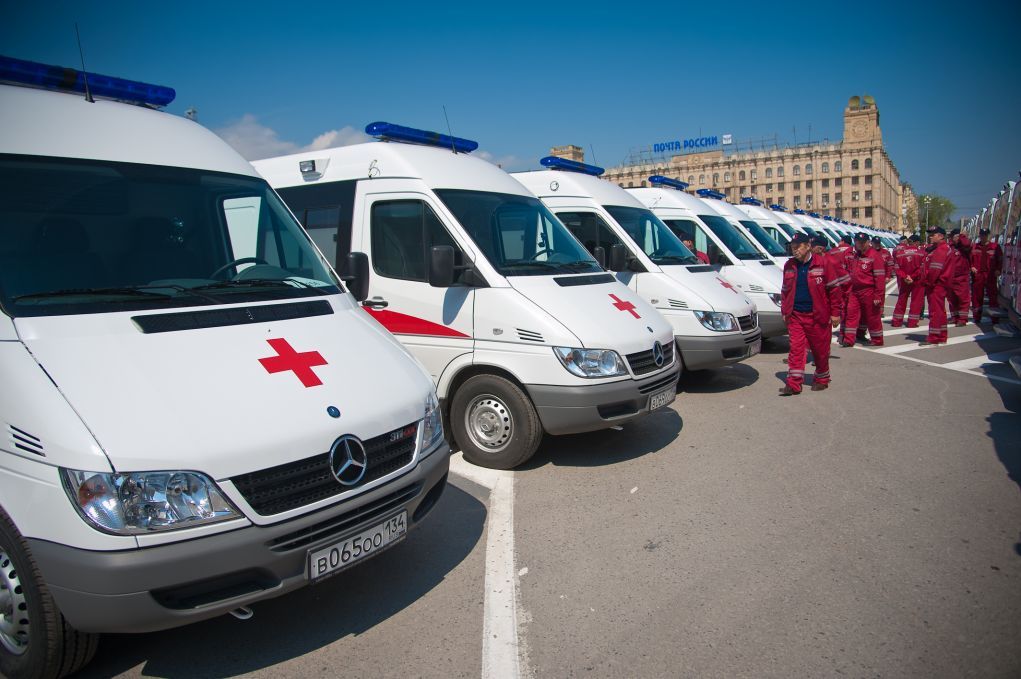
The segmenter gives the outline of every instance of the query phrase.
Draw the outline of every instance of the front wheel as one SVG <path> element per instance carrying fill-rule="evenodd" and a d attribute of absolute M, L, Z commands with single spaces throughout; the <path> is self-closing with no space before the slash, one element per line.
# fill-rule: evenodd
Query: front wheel
<path fill-rule="evenodd" d="M 541 441 L 543 430 L 535 409 L 527 395 L 513 382 L 495 375 L 478 375 L 467 380 L 456 392 L 451 403 L 450 421 L 454 436 L 466 459 L 473 464 L 494 469 L 511 469 L 523 463 L 533 455 Z"/>
<path fill-rule="evenodd" d="M 98 635 L 79 632 L 66 623 L 49 593 L 21 535 L 5 513 L 0 510 L 0 674 L 11 679 L 55 679 L 79 670 L 91 660 L 96 651 Z"/>

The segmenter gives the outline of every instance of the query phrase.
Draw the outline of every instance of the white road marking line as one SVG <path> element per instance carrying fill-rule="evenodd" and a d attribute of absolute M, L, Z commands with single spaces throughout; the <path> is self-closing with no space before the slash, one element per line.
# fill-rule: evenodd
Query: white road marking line
<path fill-rule="evenodd" d="M 892 355 L 904 353 L 924 348 L 913 342 L 894 346 L 886 346 L 878 348 L 862 347 L 856 347 L 875 353 L 887 355 Z M 986 334 L 982 335 L 968 335 L 949 338 L 947 342 L 937 346 L 949 346 L 974 341 L 990 339 L 997 336 L 994 334 Z"/>
<path fill-rule="evenodd" d="M 986 365 L 999 365 L 1006 364 L 1010 357 L 1021 352 L 1021 350 L 1014 350 L 979 356 L 941 364 L 941 366 L 950 369 L 955 369 L 972 370 L 980 368 Z"/>
<path fill-rule="evenodd" d="M 920 326 L 911 328 L 903 327 L 884 329 L 884 337 L 899 335 L 911 334 L 913 333 L 927 335 L 927 326 Z"/>
<path fill-rule="evenodd" d="M 1009 383 L 1017 385 L 1021 385 L 1021 379 L 1017 379 L 987 374 L 965 369 L 957 369 L 951 368 L 952 371 L 996 381 Z M 943 369 L 945 365 L 913 357 L 898 355 L 897 358 Z"/>
<path fill-rule="evenodd" d="M 452 473 L 490 489 L 487 523 L 485 587 L 481 679 L 517 679 L 522 676 L 518 629 L 518 575 L 515 570 L 514 525 L 514 472 L 487 469 L 474 466 L 464 460 L 459 452 L 451 457 L 450 466 Z"/>

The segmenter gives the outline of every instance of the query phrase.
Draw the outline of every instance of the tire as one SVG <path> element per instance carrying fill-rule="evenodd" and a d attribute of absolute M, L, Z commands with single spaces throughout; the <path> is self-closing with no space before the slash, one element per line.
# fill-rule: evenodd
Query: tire
<path fill-rule="evenodd" d="M 94 656 L 98 642 L 98 635 L 79 632 L 66 622 L 54 603 L 30 554 L 26 543 L 7 515 L 0 509 L 0 674 L 11 679 L 55 679 L 77 671 L 86 665 Z"/>
<path fill-rule="evenodd" d="M 530 399 L 516 384 L 502 377 L 491 375 L 479 375 L 470 378 L 462 384 L 454 395 L 451 405 L 450 418 L 453 434 L 467 461 L 482 467 L 505 470 L 515 468 L 530 458 L 537 449 L 543 434 L 541 423 Z"/>

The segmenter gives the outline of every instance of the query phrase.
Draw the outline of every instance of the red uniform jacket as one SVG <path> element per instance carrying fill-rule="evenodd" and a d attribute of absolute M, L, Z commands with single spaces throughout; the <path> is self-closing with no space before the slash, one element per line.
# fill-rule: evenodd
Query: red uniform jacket
<path fill-rule="evenodd" d="M 836 262 L 846 275 L 854 252 L 854 248 L 842 243 L 829 251 L 827 255 L 832 261 Z M 850 279 L 848 276 L 842 285 L 845 295 L 850 288 Z"/>
<path fill-rule="evenodd" d="M 888 279 L 894 275 L 894 258 L 887 249 L 884 247 L 878 249 L 874 248 L 880 255 L 882 259 L 884 267 L 884 277 Z"/>
<path fill-rule="evenodd" d="M 871 247 L 861 255 L 855 250 L 849 262 L 847 270 L 851 280 L 851 291 L 858 291 L 870 288 L 874 291 L 874 299 L 884 300 L 885 296 L 885 286 L 886 282 L 885 267 L 881 256 L 878 251 Z"/>
<path fill-rule="evenodd" d="M 706 253 L 695 249 L 695 254 L 697 258 L 701 263 L 706 264 L 711 264 L 709 257 Z"/>
<path fill-rule="evenodd" d="M 953 279 L 959 283 L 966 281 L 970 279 L 970 256 L 972 249 L 972 244 L 969 238 L 962 233 L 959 237 L 959 241 L 955 244 L 950 245 L 953 251 L 952 255 L 956 252 L 956 256 L 952 256 L 953 266 Z"/>
<path fill-rule="evenodd" d="M 925 287 L 930 290 L 938 287 L 949 288 L 952 282 L 953 272 L 950 247 L 945 241 L 936 246 L 932 246 L 928 251 L 923 262 L 923 278 Z"/>
<path fill-rule="evenodd" d="M 979 243 L 975 243 L 972 248 L 970 258 L 970 266 L 981 273 L 991 273 L 995 276 L 999 275 L 1002 270 L 1002 250 L 997 243 L 991 241 L 985 244 Z"/>
<path fill-rule="evenodd" d="M 919 248 L 912 245 L 903 244 L 897 246 L 894 252 L 895 271 L 897 278 L 902 280 L 907 277 L 911 277 L 913 281 L 918 281 L 920 277 L 925 252 Z"/>
<path fill-rule="evenodd" d="M 832 317 L 840 317 L 843 309 L 844 295 L 841 287 L 847 274 L 841 274 L 834 257 L 812 255 L 809 261 L 808 282 L 813 304 L 813 318 L 817 324 L 829 326 Z M 789 317 L 793 311 L 797 279 L 797 260 L 792 257 L 784 264 L 781 294 L 781 312 L 784 318 Z"/>

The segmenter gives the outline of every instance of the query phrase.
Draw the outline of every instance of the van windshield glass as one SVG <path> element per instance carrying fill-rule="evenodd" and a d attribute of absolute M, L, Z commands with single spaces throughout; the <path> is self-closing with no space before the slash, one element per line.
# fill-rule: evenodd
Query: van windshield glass
<path fill-rule="evenodd" d="M 735 256 L 738 260 L 756 260 L 765 258 L 738 229 L 723 217 L 718 215 L 703 214 L 698 216 Z"/>
<path fill-rule="evenodd" d="M 41 316 L 232 303 L 324 295 L 339 292 L 340 284 L 303 231 L 263 179 L 202 170 L 89 160 L 0 155 L 0 304 L 12 316 Z"/>
<path fill-rule="evenodd" d="M 792 239 L 795 233 L 794 229 L 790 225 L 786 223 L 778 222 L 778 226 Z"/>
<path fill-rule="evenodd" d="M 676 265 L 699 264 L 697 258 L 662 221 L 647 209 L 630 207 L 606 205 L 604 207 L 627 234 L 634 243 L 638 245 L 656 265 Z"/>
<path fill-rule="evenodd" d="M 770 236 L 766 232 L 757 222 L 750 220 L 742 220 L 741 224 L 745 226 L 759 244 L 772 256 L 786 256 L 787 254 L 784 248 Z"/>
<path fill-rule="evenodd" d="M 520 195 L 452 189 L 435 189 L 436 193 L 498 272 L 505 276 L 519 276 L 599 272 L 603 270 L 596 261 L 567 229 L 538 199 Z"/>

